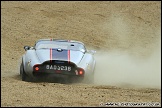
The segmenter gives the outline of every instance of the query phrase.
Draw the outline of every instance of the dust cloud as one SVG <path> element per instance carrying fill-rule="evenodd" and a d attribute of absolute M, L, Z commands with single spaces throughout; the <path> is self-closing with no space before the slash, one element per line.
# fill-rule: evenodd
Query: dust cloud
<path fill-rule="evenodd" d="M 95 55 L 96 62 L 95 75 L 95 84 L 104 85 L 122 86 L 131 87 L 143 87 L 156 88 L 160 88 L 161 84 L 161 68 L 160 55 L 158 50 L 152 54 L 149 59 L 142 60 L 135 57 L 131 56 L 124 52 L 117 51 L 109 52 L 110 53 L 101 52 Z"/>
<path fill-rule="evenodd" d="M 153 29 L 144 23 L 140 25 L 138 32 L 133 29 L 134 27 L 135 29 L 134 22 L 139 19 L 133 19 L 131 22 L 128 17 L 126 21 L 126 16 L 122 15 L 115 15 L 117 16 L 112 16 L 112 18 L 103 27 L 106 32 L 107 29 L 108 34 L 114 38 L 114 40 L 118 42 L 114 48 L 110 50 L 106 51 L 98 51 L 95 55 L 96 62 L 95 75 L 95 84 L 104 85 L 122 86 L 129 87 L 134 87 L 155 88 L 161 88 L 161 52 L 161 48 L 160 44 L 161 42 L 159 38 L 161 36 L 161 32 L 160 29 L 156 31 L 153 31 Z M 149 41 L 151 37 L 153 41 Z M 146 28 L 143 31 L 142 28 Z M 122 49 L 126 49 L 127 50 L 122 50 Z"/>

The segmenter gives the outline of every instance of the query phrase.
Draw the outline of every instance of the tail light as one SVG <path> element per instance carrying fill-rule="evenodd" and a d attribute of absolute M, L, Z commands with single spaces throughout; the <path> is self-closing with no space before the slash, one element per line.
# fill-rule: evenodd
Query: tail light
<path fill-rule="evenodd" d="M 38 72 L 40 68 L 38 64 L 37 64 L 33 66 L 33 70 L 37 72 L 37 70 Z"/>
<path fill-rule="evenodd" d="M 79 74 L 82 75 L 83 73 L 82 69 L 81 71 L 80 69 Z"/>
<path fill-rule="evenodd" d="M 84 75 L 85 72 L 84 69 L 80 68 L 78 68 L 78 75 L 82 75 L 80 76 Z"/>
<path fill-rule="evenodd" d="M 35 66 L 35 70 L 38 71 L 39 69 L 38 65 L 36 68 Z"/>

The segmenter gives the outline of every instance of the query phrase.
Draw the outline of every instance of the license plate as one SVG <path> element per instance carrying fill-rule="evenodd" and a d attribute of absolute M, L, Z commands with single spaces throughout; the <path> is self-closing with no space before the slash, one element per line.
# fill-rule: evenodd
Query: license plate
<path fill-rule="evenodd" d="M 54 65 L 46 65 L 46 69 L 49 70 L 56 70 L 67 71 L 71 71 L 71 67 L 70 66 L 66 66 Z"/>

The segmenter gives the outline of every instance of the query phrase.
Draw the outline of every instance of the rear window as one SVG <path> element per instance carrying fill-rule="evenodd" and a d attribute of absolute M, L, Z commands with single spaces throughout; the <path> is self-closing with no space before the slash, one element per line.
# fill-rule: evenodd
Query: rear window
<path fill-rule="evenodd" d="M 79 50 L 85 52 L 83 51 L 87 51 L 86 50 L 83 44 L 74 42 L 63 42 L 49 41 L 40 41 L 42 42 L 38 42 L 35 46 L 36 49 L 47 49 L 51 48 L 55 49 L 58 48 L 70 50 Z"/>

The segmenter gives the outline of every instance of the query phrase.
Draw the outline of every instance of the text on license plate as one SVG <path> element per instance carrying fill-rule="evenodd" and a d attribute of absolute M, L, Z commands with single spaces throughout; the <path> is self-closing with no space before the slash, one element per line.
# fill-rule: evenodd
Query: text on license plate
<path fill-rule="evenodd" d="M 71 71 L 71 67 L 69 66 L 64 66 L 52 65 L 46 65 L 46 69 L 51 70 L 58 70 Z"/>

